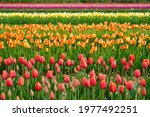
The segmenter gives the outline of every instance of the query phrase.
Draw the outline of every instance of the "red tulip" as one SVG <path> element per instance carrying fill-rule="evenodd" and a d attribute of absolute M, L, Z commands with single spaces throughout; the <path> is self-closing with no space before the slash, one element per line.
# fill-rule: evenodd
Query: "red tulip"
<path fill-rule="evenodd" d="M 23 64 L 24 58 L 25 57 L 19 57 L 18 60 L 19 63 Z"/>
<path fill-rule="evenodd" d="M 97 84 L 96 79 L 94 76 L 92 77 L 90 77 L 90 86 L 95 86 Z"/>
<path fill-rule="evenodd" d="M 93 70 L 91 71 L 90 72 L 90 79 L 92 77 L 96 78 L 95 71 Z"/>
<path fill-rule="evenodd" d="M 65 91 L 65 85 L 63 83 L 59 83 L 58 86 L 58 90 L 62 92 Z"/>
<path fill-rule="evenodd" d="M 9 66 L 11 63 L 10 59 L 4 59 L 4 64 L 7 66 Z"/>
<path fill-rule="evenodd" d="M 33 69 L 32 72 L 32 76 L 33 78 L 37 78 L 39 74 L 37 69 Z"/>
<path fill-rule="evenodd" d="M 5 69 L 3 72 L 2 70 L 2 79 L 5 80 L 7 79 L 9 74 L 8 73 Z"/>
<path fill-rule="evenodd" d="M 132 81 L 127 81 L 126 87 L 128 90 L 132 90 L 133 86 L 133 85 Z"/>
<path fill-rule="evenodd" d="M 23 59 L 23 63 L 21 64 L 26 65 L 27 65 L 28 62 L 27 59 Z"/>
<path fill-rule="evenodd" d="M 115 60 L 112 56 L 111 58 L 110 56 L 109 63 L 112 64 L 112 62 L 116 61 Z"/>
<path fill-rule="evenodd" d="M 77 71 L 81 71 L 81 69 L 80 65 L 77 65 L 76 69 Z"/>
<path fill-rule="evenodd" d="M 62 53 L 61 56 L 62 59 L 64 60 L 66 57 L 65 53 Z"/>
<path fill-rule="evenodd" d="M 83 57 L 80 62 L 80 66 L 84 69 L 88 68 L 87 67 L 87 63 L 85 59 Z"/>
<path fill-rule="evenodd" d="M 55 58 L 53 56 L 49 58 L 51 59 L 49 60 L 50 64 L 55 64 Z"/>
<path fill-rule="evenodd" d="M 118 84 L 122 84 L 122 79 L 120 75 L 118 73 L 116 76 L 116 83 Z"/>
<path fill-rule="evenodd" d="M 149 65 L 149 61 L 145 59 L 142 61 L 142 67 L 145 69 L 147 69 Z"/>
<path fill-rule="evenodd" d="M 5 81 L 6 85 L 6 86 L 11 87 L 13 84 L 13 82 L 11 78 L 9 78 Z"/>
<path fill-rule="evenodd" d="M 50 100 L 54 100 L 55 96 L 52 90 L 50 93 Z"/>
<path fill-rule="evenodd" d="M 64 61 L 61 57 L 58 61 L 58 63 L 61 67 L 62 66 Z"/>
<path fill-rule="evenodd" d="M 27 64 L 27 68 L 30 69 L 32 68 L 32 65 L 30 61 L 28 61 Z"/>
<path fill-rule="evenodd" d="M 33 66 L 35 63 L 35 59 L 33 58 L 31 58 L 30 61 Z"/>
<path fill-rule="evenodd" d="M 35 59 L 36 61 L 40 61 L 41 57 L 38 53 L 35 57 Z"/>
<path fill-rule="evenodd" d="M 10 76 L 11 78 L 15 78 L 16 77 L 16 73 L 15 70 L 10 70 Z"/>
<path fill-rule="evenodd" d="M 141 79 L 140 81 L 140 85 L 144 87 L 146 86 L 146 80 L 145 79 Z"/>
<path fill-rule="evenodd" d="M 2 92 L 0 95 L 0 100 L 5 100 L 6 98 L 5 93 Z"/>
<path fill-rule="evenodd" d="M 127 64 L 126 63 L 126 58 L 122 58 L 121 63 L 123 65 Z"/>
<path fill-rule="evenodd" d="M 18 80 L 18 84 L 19 86 L 23 86 L 24 84 L 24 78 L 22 77 L 21 76 Z"/>
<path fill-rule="evenodd" d="M 116 69 L 116 61 L 114 60 L 111 64 L 111 68 L 114 69 Z"/>
<path fill-rule="evenodd" d="M 120 86 L 119 87 L 119 93 L 122 93 L 120 94 L 124 93 L 124 86 L 122 85 Z"/>
<path fill-rule="evenodd" d="M 128 62 L 130 67 L 134 66 L 133 65 L 133 61 L 131 60 Z"/>
<path fill-rule="evenodd" d="M 88 58 L 87 64 L 89 64 L 89 65 L 94 63 L 94 62 L 93 58 L 89 57 L 91 58 Z"/>
<path fill-rule="evenodd" d="M 144 86 L 141 91 L 142 95 L 142 96 L 146 96 L 146 88 Z"/>
<path fill-rule="evenodd" d="M 41 56 L 39 61 L 41 62 L 39 63 L 45 63 L 45 57 L 43 56 Z"/>
<path fill-rule="evenodd" d="M 8 59 L 11 61 L 12 64 L 13 60 L 12 56 L 11 55 Z"/>
<path fill-rule="evenodd" d="M 83 58 L 83 54 L 79 54 L 78 56 L 78 60 L 81 60 Z"/>
<path fill-rule="evenodd" d="M 82 80 L 82 86 L 86 86 L 86 82 L 87 78 L 85 77 L 83 77 Z"/>
<path fill-rule="evenodd" d="M 100 83 L 100 88 L 102 89 L 106 89 L 107 85 L 105 80 L 101 80 Z"/>
<path fill-rule="evenodd" d="M 103 58 L 104 57 L 100 56 L 97 61 L 97 64 L 101 64 L 103 60 Z"/>
<path fill-rule="evenodd" d="M 137 79 L 138 78 L 141 76 L 141 71 L 138 69 L 134 71 L 134 75 Z"/>
<path fill-rule="evenodd" d="M 130 60 L 134 62 L 135 61 L 135 57 L 134 54 L 130 54 L 132 55 L 129 55 L 129 60 Z"/>
<path fill-rule="evenodd" d="M 53 77 L 53 72 L 49 70 L 46 75 L 46 76 L 48 79 L 52 79 Z"/>
<path fill-rule="evenodd" d="M 115 93 L 117 89 L 116 84 L 112 82 L 111 81 L 109 88 L 110 92 Z"/>
<path fill-rule="evenodd" d="M 106 63 L 103 59 L 102 64 L 102 66 L 106 67 Z"/>
<path fill-rule="evenodd" d="M 14 58 L 12 62 L 14 64 L 16 64 L 16 59 Z"/>
<path fill-rule="evenodd" d="M 105 66 L 105 70 L 108 71 L 109 69 L 109 67 L 107 66 Z"/>
<path fill-rule="evenodd" d="M 0 65 L 2 62 L 2 57 L 0 57 Z"/>
<path fill-rule="evenodd" d="M 68 75 L 65 75 L 64 77 L 64 81 L 65 83 L 69 83 L 70 79 Z"/>
<path fill-rule="evenodd" d="M 35 87 L 35 91 L 39 91 L 42 90 L 42 86 L 40 82 L 36 82 Z"/>
<path fill-rule="evenodd" d="M 124 85 L 127 86 L 127 79 L 124 78 Z"/>
<path fill-rule="evenodd" d="M 30 75 L 29 71 L 25 71 L 24 76 L 25 79 L 30 79 Z"/>
<path fill-rule="evenodd" d="M 61 70 L 60 67 L 56 68 L 57 73 L 60 73 L 61 71 Z"/>
<path fill-rule="evenodd" d="M 75 65 L 74 64 L 74 61 L 72 59 L 71 61 L 71 66 Z"/>
<path fill-rule="evenodd" d="M 98 74 L 98 78 L 101 82 L 101 80 L 106 80 L 106 75 L 101 73 Z"/>
<path fill-rule="evenodd" d="M 59 64 L 57 62 L 55 65 L 56 70 L 59 66 Z"/>
<path fill-rule="evenodd" d="M 79 86 L 80 86 L 80 81 L 78 79 L 74 78 L 73 77 L 73 82 L 72 80 L 73 85 L 75 88 Z"/>
<path fill-rule="evenodd" d="M 129 63 L 126 63 L 124 66 L 124 70 L 127 71 L 131 68 L 130 67 Z"/>
<path fill-rule="evenodd" d="M 66 66 L 71 66 L 71 61 L 72 60 L 68 59 L 66 61 Z"/>

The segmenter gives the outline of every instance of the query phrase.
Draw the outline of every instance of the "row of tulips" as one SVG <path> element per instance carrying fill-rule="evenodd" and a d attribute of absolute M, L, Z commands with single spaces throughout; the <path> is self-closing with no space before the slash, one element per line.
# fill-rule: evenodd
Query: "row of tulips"
<path fill-rule="evenodd" d="M 142 70 L 133 67 L 136 59 L 133 53 L 127 58 L 123 58 L 119 61 L 115 60 L 112 56 L 109 58 L 108 65 L 101 55 L 98 58 L 96 62 L 92 57 L 88 58 L 83 54 L 79 54 L 78 59 L 74 60 L 73 59 L 69 59 L 65 53 L 62 53 L 57 60 L 53 55 L 48 59 L 48 63 L 46 62 L 46 58 L 37 53 L 34 58 L 27 59 L 23 56 L 16 58 L 11 57 L 5 58 L 0 57 L 0 64 L 1 68 L 0 79 L 0 99 L 34 99 L 92 99 L 149 99 L 150 97 L 145 94 L 150 90 L 148 86 L 147 82 L 149 82 L 148 68 L 150 64 L 150 59 L 144 59 L 141 63 L 143 68 Z M 122 64 L 122 71 L 117 71 L 117 66 Z"/>

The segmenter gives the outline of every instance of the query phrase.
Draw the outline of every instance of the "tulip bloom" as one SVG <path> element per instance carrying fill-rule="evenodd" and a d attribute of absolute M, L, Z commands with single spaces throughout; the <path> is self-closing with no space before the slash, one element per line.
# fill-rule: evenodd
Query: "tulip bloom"
<path fill-rule="evenodd" d="M 146 96 L 146 88 L 144 86 L 141 91 L 142 95 L 142 96 Z"/>
<path fill-rule="evenodd" d="M 49 70 L 46 75 L 46 76 L 48 79 L 52 79 L 53 77 L 53 72 Z"/>
<path fill-rule="evenodd" d="M 123 65 L 127 64 L 126 63 L 126 58 L 122 58 L 121 63 Z"/>
<path fill-rule="evenodd" d="M 0 100 L 5 100 L 6 98 L 5 92 L 4 94 L 3 91 L 0 95 Z"/>
<path fill-rule="evenodd" d="M 116 69 L 116 61 L 114 60 L 111 64 L 111 68 L 114 69 Z"/>
<path fill-rule="evenodd" d="M 140 85 L 143 87 L 147 86 L 146 85 L 146 80 L 145 79 L 141 79 L 140 81 Z"/>
<path fill-rule="evenodd" d="M 109 88 L 110 92 L 115 93 L 117 89 L 117 87 L 115 83 L 111 82 Z"/>
<path fill-rule="evenodd" d="M 62 92 L 65 91 L 65 85 L 63 83 L 59 83 L 58 86 L 58 90 Z"/>
<path fill-rule="evenodd" d="M 53 56 L 49 58 L 51 59 L 49 60 L 50 64 L 55 64 L 55 58 Z"/>
<path fill-rule="evenodd" d="M 133 63 L 135 61 L 135 57 L 134 54 L 130 54 L 132 55 L 129 55 L 129 61 L 130 59 Z"/>
<path fill-rule="evenodd" d="M 39 74 L 37 69 L 33 69 L 32 72 L 32 76 L 33 78 L 37 78 Z"/>
<path fill-rule="evenodd" d="M 54 100 L 55 96 L 52 90 L 50 93 L 50 100 Z"/>
<path fill-rule="evenodd" d="M 68 75 L 65 75 L 64 77 L 64 81 L 65 83 L 69 83 L 70 79 Z"/>
<path fill-rule="evenodd" d="M 100 83 L 100 88 L 102 89 L 106 89 L 107 85 L 105 80 L 101 80 Z"/>
<path fill-rule="evenodd" d="M 40 82 L 36 82 L 35 87 L 35 91 L 41 91 L 42 90 L 42 86 Z"/>
<path fill-rule="evenodd" d="M 65 53 L 62 53 L 61 56 L 62 59 L 64 60 L 66 57 Z"/>
<path fill-rule="evenodd" d="M 124 86 L 122 85 L 120 86 L 119 87 L 119 93 L 122 93 L 120 94 L 124 93 Z"/>
<path fill-rule="evenodd" d="M 12 87 L 13 83 L 12 79 L 10 78 L 8 78 L 5 82 L 6 86 L 8 87 Z"/>
<path fill-rule="evenodd" d="M 90 86 L 95 86 L 97 84 L 96 79 L 94 76 L 92 77 L 90 77 Z"/>
<path fill-rule="evenodd" d="M 8 73 L 5 69 L 3 72 L 2 70 L 2 79 L 5 80 L 7 79 L 9 74 Z"/>
<path fill-rule="evenodd" d="M 122 79 L 120 75 L 118 73 L 116 76 L 116 83 L 118 84 L 122 84 Z"/>
<path fill-rule="evenodd" d="M 139 78 L 141 75 L 141 71 L 138 69 L 134 71 L 134 74 L 135 78 Z"/>
<path fill-rule="evenodd" d="M 23 86 L 24 84 L 24 78 L 22 77 L 21 76 L 18 80 L 18 84 L 19 86 Z"/>
<path fill-rule="evenodd" d="M 29 71 L 25 71 L 24 76 L 25 79 L 30 79 L 30 75 Z"/>
<path fill-rule="evenodd" d="M 10 76 L 11 78 L 15 78 L 16 77 L 16 73 L 15 70 L 10 70 Z"/>
<path fill-rule="evenodd" d="M 132 81 L 127 81 L 126 87 L 128 90 L 132 90 L 133 86 L 133 85 Z"/>

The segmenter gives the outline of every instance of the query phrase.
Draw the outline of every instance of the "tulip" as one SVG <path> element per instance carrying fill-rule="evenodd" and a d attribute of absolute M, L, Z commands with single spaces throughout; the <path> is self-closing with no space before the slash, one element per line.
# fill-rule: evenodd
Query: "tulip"
<path fill-rule="evenodd" d="M 55 64 L 55 58 L 53 56 L 49 58 L 51 59 L 49 60 L 50 64 Z"/>
<path fill-rule="evenodd" d="M 25 79 L 30 79 L 30 75 L 29 71 L 25 71 L 24 76 Z"/>
<path fill-rule="evenodd" d="M 90 86 L 95 86 L 97 84 L 96 79 L 94 76 L 92 77 L 90 77 Z"/>
<path fill-rule="evenodd" d="M 30 62 L 33 66 L 35 64 L 35 60 L 36 59 L 32 58 L 31 57 Z"/>
<path fill-rule="evenodd" d="M 35 57 L 35 59 L 36 61 L 40 61 L 41 57 L 38 53 Z"/>
<path fill-rule="evenodd" d="M 122 84 L 122 79 L 120 75 L 118 73 L 116 76 L 116 83 L 118 84 Z"/>
<path fill-rule="evenodd" d="M 124 70 L 127 71 L 131 68 L 130 67 L 129 63 L 126 63 L 124 66 Z"/>
<path fill-rule="evenodd" d="M 78 60 L 81 60 L 83 58 L 83 54 L 79 54 L 78 56 Z"/>
<path fill-rule="evenodd" d="M 88 58 L 87 63 L 88 64 L 90 65 L 94 63 L 94 62 L 93 58 L 89 57 L 91 58 Z"/>
<path fill-rule="evenodd" d="M 122 93 L 120 94 L 124 93 L 124 87 L 125 86 L 121 85 L 119 87 L 119 93 Z"/>
<path fill-rule="evenodd" d="M 45 57 L 43 56 L 41 56 L 39 61 L 41 62 L 39 63 L 45 63 Z"/>
<path fill-rule="evenodd" d="M 61 55 L 61 59 L 63 59 L 63 61 L 66 57 L 65 53 L 62 53 Z"/>
<path fill-rule="evenodd" d="M 126 63 L 126 58 L 122 58 L 121 63 L 123 65 L 127 64 Z"/>
<path fill-rule="evenodd" d="M 62 92 L 65 91 L 65 85 L 63 83 L 59 83 L 58 86 L 58 90 Z"/>
<path fill-rule="evenodd" d="M 27 64 L 27 68 L 30 69 L 32 68 L 32 65 L 30 61 L 28 61 Z"/>
<path fill-rule="evenodd" d="M 147 69 L 149 64 L 148 62 L 149 61 L 145 59 L 145 60 L 142 61 L 142 67 L 145 69 Z"/>
<path fill-rule="evenodd" d="M 35 87 L 35 91 L 39 91 L 42 90 L 42 86 L 40 82 L 36 82 Z"/>
<path fill-rule="evenodd" d="M 143 87 L 147 86 L 146 85 L 146 80 L 145 79 L 141 79 L 140 81 L 140 85 Z"/>
<path fill-rule="evenodd" d="M 12 87 L 13 83 L 12 79 L 10 78 L 8 78 L 5 82 L 7 87 Z"/>
<path fill-rule="evenodd" d="M 19 63 L 23 64 L 24 58 L 25 57 L 19 57 L 18 60 Z"/>
<path fill-rule="evenodd" d="M 12 56 L 11 55 L 8 59 L 11 61 L 12 64 L 13 60 Z"/>
<path fill-rule="evenodd" d="M 100 83 L 100 88 L 102 89 L 106 89 L 107 85 L 105 80 L 101 80 Z"/>
<path fill-rule="evenodd" d="M 133 86 L 133 85 L 132 81 L 127 81 L 126 87 L 128 90 L 132 90 Z"/>
<path fill-rule="evenodd" d="M 111 66 L 112 69 L 116 69 L 116 61 L 114 61 L 116 60 L 112 61 Z"/>
<path fill-rule="evenodd" d="M 15 70 L 10 70 L 10 76 L 11 78 L 15 78 L 16 77 L 16 73 Z"/>
<path fill-rule="evenodd" d="M 5 80 L 7 79 L 9 74 L 8 73 L 5 69 L 3 72 L 2 70 L 2 79 Z"/>
<path fill-rule="evenodd" d="M 23 86 L 24 84 L 24 78 L 22 77 L 21 76 L 18 80 L 18 84 L 19 86 Z"/>
<path fill-rule="evenodd" d="M 16 64 L 16 59 L 14 58 L 12 62 L 14 64 Z"/>
<path fill-rule="evenodd" d="M 134 71 L 134 74 L 135 78 L 139 78 L 141 75 L 141 71 L 138 69 Z"/>
<path fill-rule="evenodd" d="M 128 62 L 130 67 L 134 66 L 133 65 L 133 61 L 131 60 Z"/>
<path fill-rule="evenodd" d="M 101 73 L 98 74 L 98 78 L 101 82 L 101 80 L 106 80 L 106 75 Z"/>
<path fill-rule="evenodd" d="M 60 67 L 56 68 L 57 73 L 60 73 L 61 71 L 61 70 Z"/>
<path fill-rule="evenodd" d="M 72 80 L 73 85 L 75 88 L 79 86 L 80 86 L 80 81 L 78 79 L 74 78 L 73 77 L 73 82 Z"/>
<path fill-rule="evenodd" d="M 53 72 L 49 70 L 46 75 L 46 76 L 48 79 L 52 79 L 53 77 Z"/>
<path fill-rule="evenodd" d="M 142 95 L 142 96 L 146 96 L 146 88 L 144 86 L 141 91 Z"/>
<path fill-rule="evenodd" d="M 70 79 L 68 75 L 65 75 L 64 77 L 64 81 L 65 83 L 69 83 Z"/>
<path fill-rule="evenodd" d="M 50 93 L 50 100 L 54 100 L 55 96 L 52 90 Z"/>
<path fill-rule="evenodd" d="M 37 78 L 39 74 L 37 69 L 33 69 L 32 72 L 32 76 L 33 78 Z"/>
<path fill-rule="evenodd" d="M 2 58 L 1 56 L 0 58 L 0 64 L 1 64 L 3 59 Z"/>
<path fill-rule="evenodd" d="M 117 89 L 117 87 L 115 83 L 111 82 L 109 88 L 110 92 L 115 93 Z"/>
<path fill-rule="evenodd" d="M 58 61 L 58 63 L 61 67 L 62 66 L 64 61 L 61 57 Z"/>
<path fill-rule="evenodd" d="M 129 55 L 129 61 L 130 59 L 133 63 L 135 61 L 135 57 L 134 54 L 130 54 L 132 55 Z"/>
<path fill-rule="evenodd" d="M 83 77 L 82 80 L 82 86 L 86 86 L 86 82 L 87 78 L 85 77 Z"/>
<path fill-rule="evenodd" d="M 11 63 L 10 59 L 4 59 L 4 64 L 7 66 L 9 66 Z"/>
<path fill-rule="evenodd" d="M 68 59 L 66 61 L 66 66 L 71 66 L 71 61 L 72 60 Z"/>
<path fill-rule="evenodd" d="M 112 62 L 116 61 L 115 60 L 112 56 L 111 58 L 110 56 L 109 63 L 112 64 Z"/>
<path fill-rule="evenodd" d="M 0 100 L 5 100 L 6 98 L 5 92 L 4 94 L 3 91 L 0 95 Z"/>
<path fill-rule="evenodd" d="M 95 78 L 96 77 L 95 72 L 93 69 L 91 72 L 90 70 L 90 78 L 93 77 Z"/>
<path fill-rule="evenodd" d="M 80 65 L 77 65 L 76 69 L 77 71 L 81 71 L 81 69 Z"/>

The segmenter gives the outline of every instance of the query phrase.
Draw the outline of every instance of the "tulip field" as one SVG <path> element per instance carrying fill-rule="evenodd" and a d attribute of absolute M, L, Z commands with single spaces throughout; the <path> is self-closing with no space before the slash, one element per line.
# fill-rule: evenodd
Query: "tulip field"
<path fill-rule="evenodd" d="M 25 13 L 0 13 L 0 22 L 1 20 L 0 29 L 0 99 L 3 100 L 75 100 L 141 100 L 150 99 L 150 23 L 150 13 L 79 13 L 71 13 L 67 15 L 67 13 L 44 14 L 40 13 L 31 14 Z"/>

